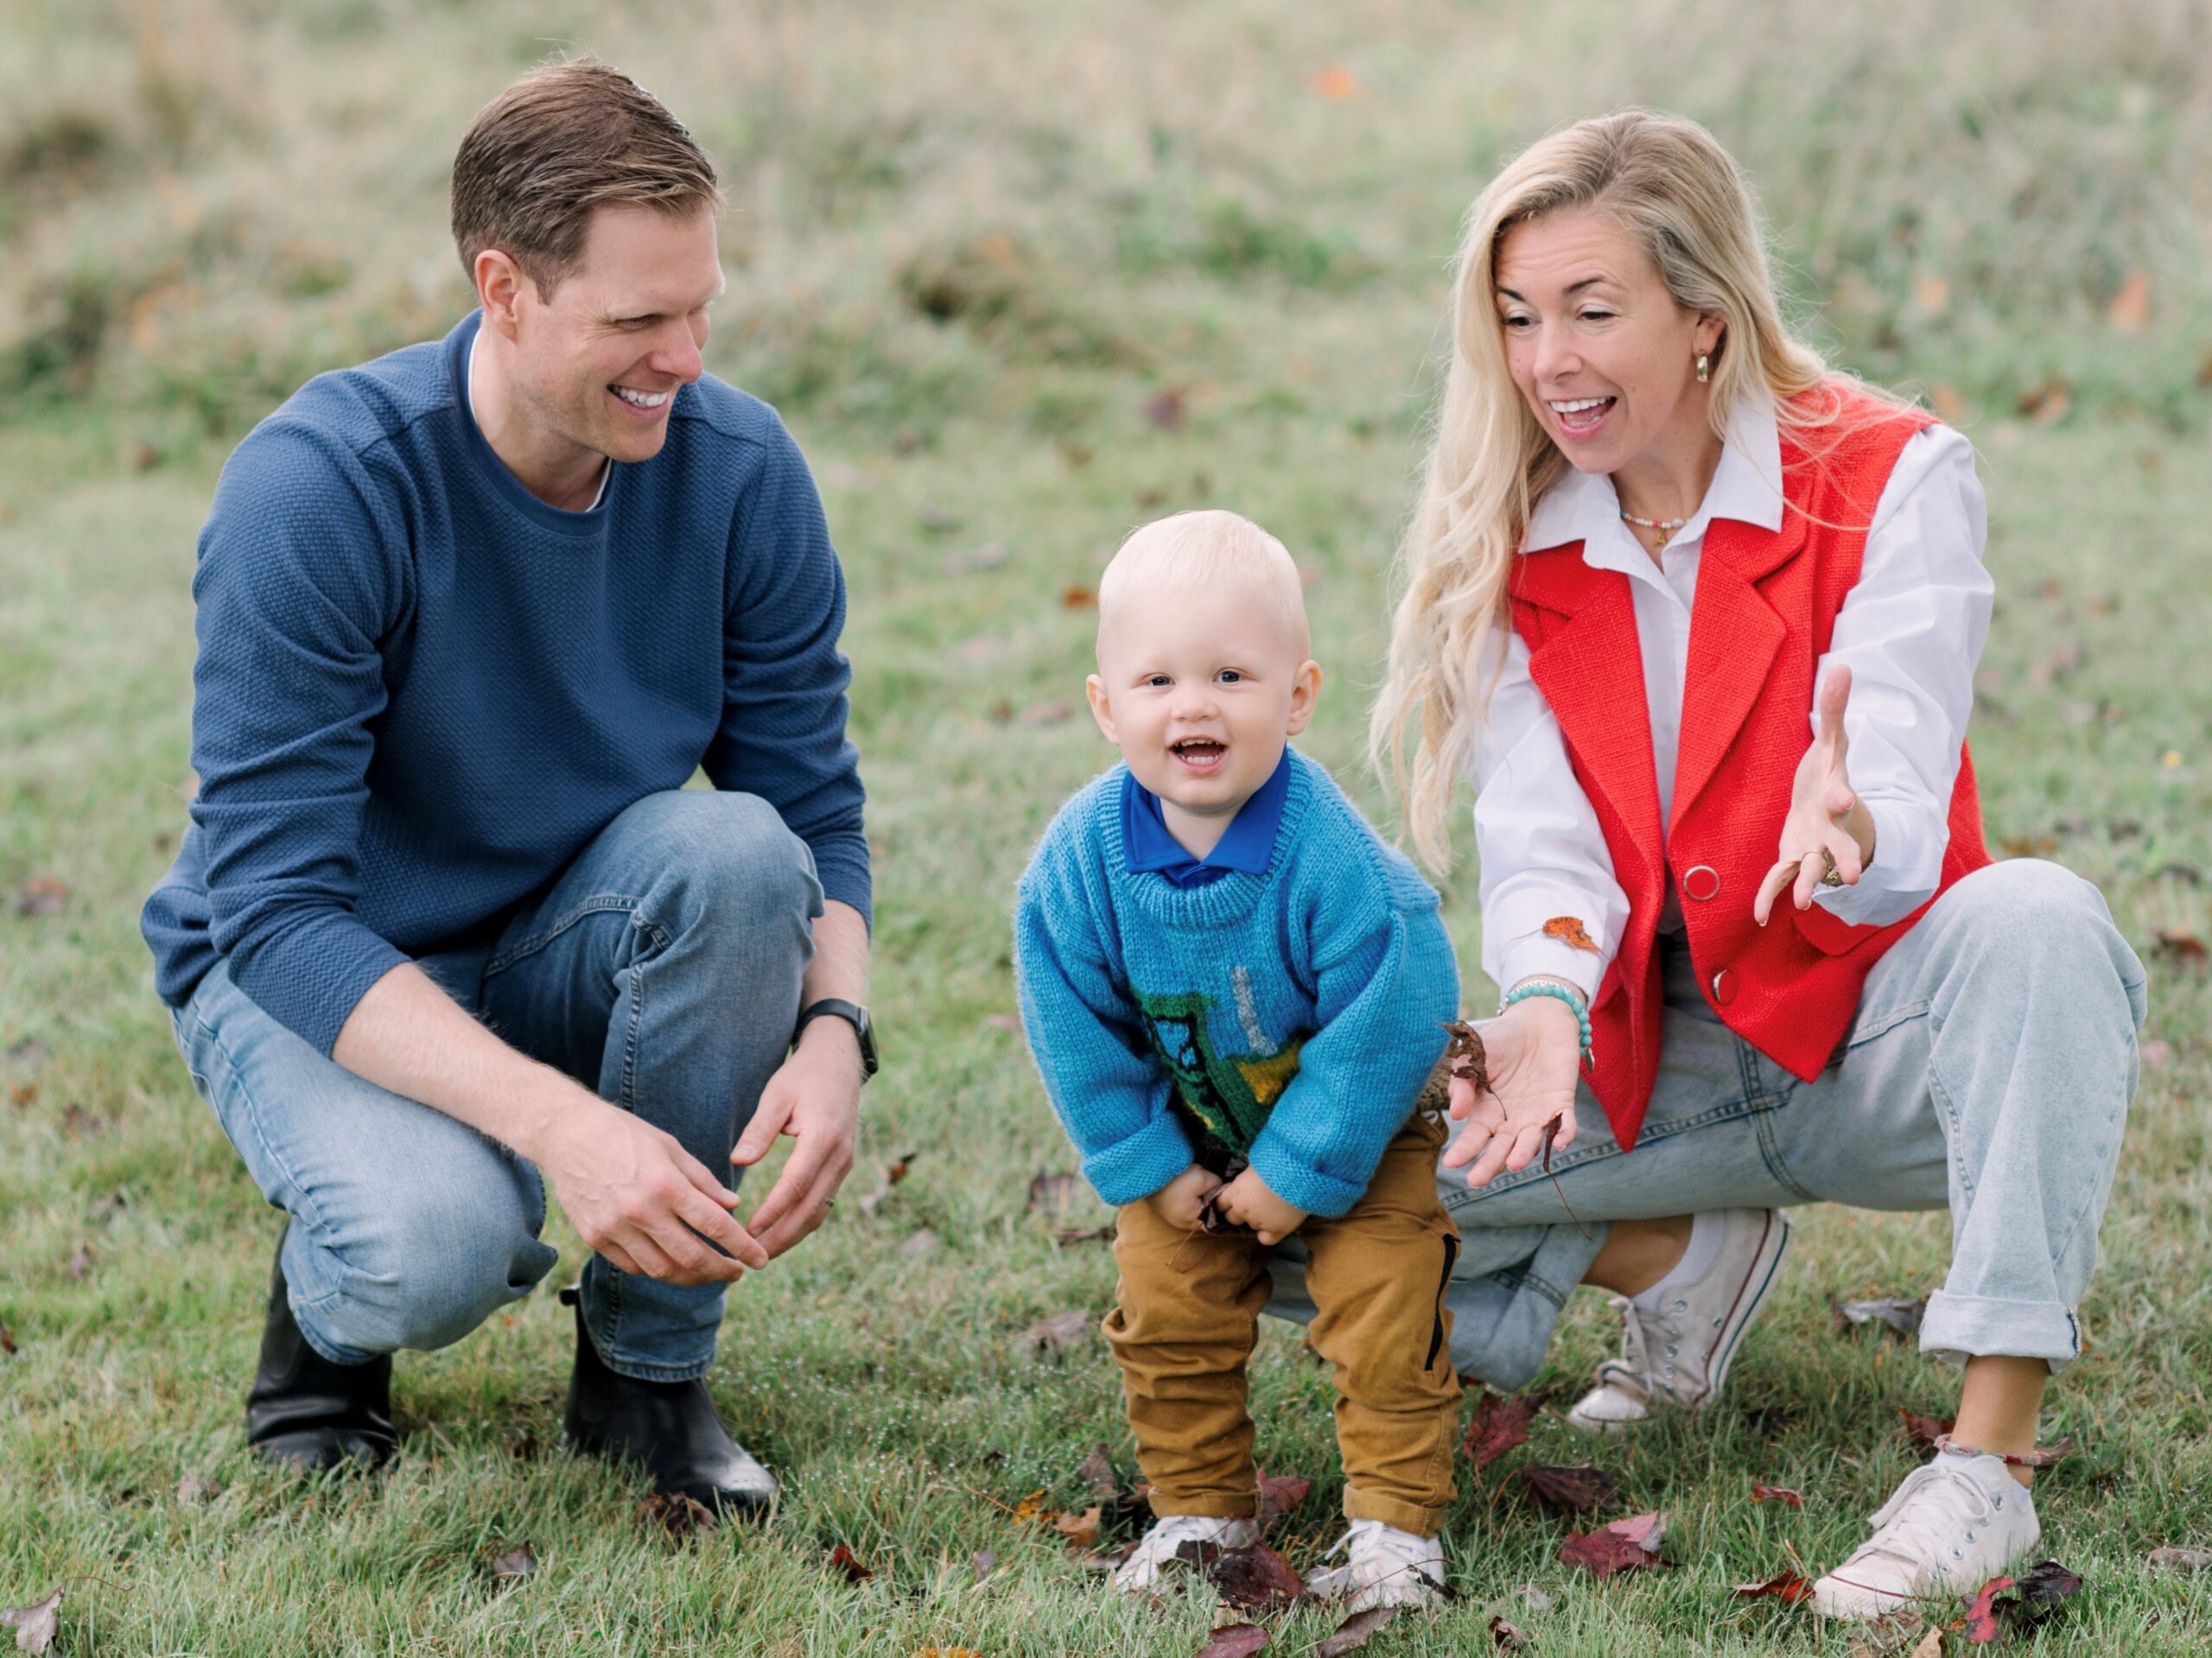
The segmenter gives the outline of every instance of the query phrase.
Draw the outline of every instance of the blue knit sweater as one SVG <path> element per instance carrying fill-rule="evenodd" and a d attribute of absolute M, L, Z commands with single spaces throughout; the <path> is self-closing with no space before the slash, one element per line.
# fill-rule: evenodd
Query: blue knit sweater
<path fill-rule="evenodd" d="M 1191 1166 L 1205 1135 L 1246 1159 L 1271 1191 L 1292 1205 L 1320 1216 L 1340 1216 L 1355 1204 L 1443 1050 L 1459 997 L 1454 957 L 1431 890 L 1405 858 L 1382 842 L 1320 766 L 1299 755 L 1266 873 L 1233 872 L 1205 886 L 1182 891 L 1158 874 L 1129 873 L 1122 839 L 1122 766 L 1089 784 L 1057 814 L 1018 886 L 1017 979 L 1023 1019 L 1049 1097 L 1082 1155 L 1084 1175 L 1106 1201 L 1121 1205 L 1149 1196 Z"/>
<path fill-rule="evenodd" d="M 245 438 L 225 467 L 199 547 L 193 757 L 201 784 L 176 863 L 147 902 L 142 919 L 163 1000 L 180 1007 L 216 960 L 263 1009 L 325 1053 L 367 987 L 400 961 L 492 935 L 518 905 L 548 885 L 618 813 L 646 794 L 681 788 L 701 765 L 715 786 L 764 797 L 810 848 L 825 894 L 868 913 L 870 885 L 855 751 L 847 740 L 842 581 L 806 463 L 772 409 L 710 377 L 677 392 L 662 451 L 646 461 L 613 466 L 598 507 L 566 512 L 531 496 L 486 444 L 467 410 L 463 368 L 479 319 L 472 313 L 448 337 L 311 381 Z"/>

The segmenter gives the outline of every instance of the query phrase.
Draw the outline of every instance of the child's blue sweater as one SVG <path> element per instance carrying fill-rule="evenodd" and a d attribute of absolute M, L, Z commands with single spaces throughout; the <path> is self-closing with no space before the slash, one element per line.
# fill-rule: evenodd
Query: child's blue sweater
<path fill-rule="evenodd" d="M 1083 1157 L 1084 1174 L 1105 1201 L 1121 1205 L 1152 1195 L 1192 1164 L 1196 1136 L 1208 1132 L 1247 1160 L 1276 1197 L 1313 1215 L 1341 1216 L 1357 1202 L 1442 1051 L 1459 1001 L 1455 961 L 1432 890 L 1404 857 L 1382 842 L 1319 765 L 1297 754 L 1272 857 L 1263 875 L 1235 871 L 1209 885 L 1182 891 L 1156 874 L 1128 872 L 1121 834 L 1122 766 L 1092 781 L 1057 814 L 1020 883 L 1016 921 L 1017 978 L 1025 1025 L 1050 1098 Z"/>

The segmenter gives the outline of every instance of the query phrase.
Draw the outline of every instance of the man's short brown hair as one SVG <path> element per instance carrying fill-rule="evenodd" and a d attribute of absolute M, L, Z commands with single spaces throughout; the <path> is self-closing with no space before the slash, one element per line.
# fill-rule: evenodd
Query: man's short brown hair
<path fill-rule="evenodd" d="M 593 209 L 605 203 L 640 203 L 677 217 L 722 205 L 714 168 L 684 127 L 656 98 L 610 65 L 582 59 L 540 68 L 513 84 L 480 111 L 457 151 L 452 181 L 452 228 L 460 256 L 473 283 L 476 255 L 488 247 L 505 251 L 547 297 L 581 257 Z"/>

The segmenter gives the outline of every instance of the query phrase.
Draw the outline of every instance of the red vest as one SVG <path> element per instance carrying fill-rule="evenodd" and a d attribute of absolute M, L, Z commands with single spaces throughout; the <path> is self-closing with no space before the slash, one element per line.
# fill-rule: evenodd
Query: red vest
<path fill-rule="evenodd" d="M 1805 396 L 1846 403 L 1840 429 L 1815 433 L 1808 450 L 1783 429 L 1784 518 L 1778 532 L 1723 518 L 1706 530 L 1693 610 L 1671 823 L 1662 828 L 1629 577 L 1585 565 L 1580 540 L 1517 558 L 1510 591 L 1513 624 L 1529 648 L 1531 676 L 1560 721 L 1573 771 L 1594 808 L 1630 912 L 1591 1013 L 1593 1042 L 1590 1081 L 1624 1149 L 1635 1145 L 1660 1061 L 1662 997 L 1654 937 L 1669 884 L 1677 892 L 1698 982 L 1727 1026 L 1801 1078 L 1815 1078 L 1849 1027 L 1869 969 L 1922 912 L 1885 927 L 1856 927 L 1782 896 L 1764 931 L 1751 918 L 1760 880 L 1774 865 L 1795 770 L 1808 747 L 1815 664 L 1828 648 L 1834 619 L 1859 573 L 1866 532 L 1867 525 L 1904 442 L 1929 420 L 1832 384 Z M 1986 862 L 1974 771 L 1963 746 L 1938 891 Z"/>

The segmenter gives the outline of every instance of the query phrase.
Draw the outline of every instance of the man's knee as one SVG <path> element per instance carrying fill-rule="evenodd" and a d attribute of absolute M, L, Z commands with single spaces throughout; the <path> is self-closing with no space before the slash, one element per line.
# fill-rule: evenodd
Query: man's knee
<path fill-rule="evenodd" d="M 804 937 L 823 900 L 810 850 L 766 799 L 742 792 L 686 791 L 656 794 L 637 803 L 617 823 L 655 873 L 656 923 L 682 928 L 701 925 L 756 940 L 765 935 Z"/>
<path fill-rule="evenodd" d="M 433 1350 L 454 1343 L 503 1306 L 527 1293 L 557 1260 L 557 1252 L 537 1238 L 531 1209 L 517 1179 L 503 1178 L 470 1187 L 448 1180 L 393 1190 L 373 1235 L 343 1240 L 310 1239 L 327 1248 L 331 1293 L 301 1312 L 302 1322 L 340 1348 L 364 1353 Z"/>

